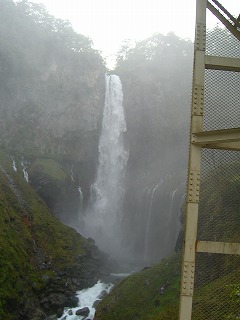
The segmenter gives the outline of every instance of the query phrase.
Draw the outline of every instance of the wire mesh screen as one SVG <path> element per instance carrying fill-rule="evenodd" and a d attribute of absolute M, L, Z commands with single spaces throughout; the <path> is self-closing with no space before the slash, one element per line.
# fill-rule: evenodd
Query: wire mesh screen
<path fill-rule="evenodd" d="M 233 255 L 226 255 L 202 253 L 198 253 L 196 259 L 195 288 L 193 302 L 193 314 L 192 319 L 197 320 L 236 320 L 240 318 L 240 306 L 239 297 L 240 281 L 239 283 L 240 275 L 240 257 Z"/>
<path fill-rule="evenodd" d="M 240 91 L 239 87 L 240 81 L 240 73 L 236 72 L 229 72 L 218 70 L 205 70 L 205 107 L 204 111 L 203 124 L 204 130 L 213 130 L 239 127 L 240 123 Z M 240 47 L 239 50 L 240 53 Z"/>
<path fill-rule="evenodd" d="M 223 57 L 240 58 L 240 44 L 236 37 L 229 31 L 225 28 L 223 26 L 219 21 L 211 12 L 207 11 L 207 28 L 208 28 L 206 40 L 206 55 L 214 55 Z"/>
<path fill-rule="evenodd" d="M 197 240 L 202 241 L 225 242 L 240 243 L 240 151 L 202 149 L 201 156 L 201 180 L 199 210 L 198 231 Z M 195 287 L 193 298 L 193 320 L 235 320 L 240 319 L 240 256 L 236 255 L 205 253 L 196 253 Z M 205 70 L 203 131 L 237 128 L 240 128 L 240 73 L 217 70 Z M 229 31 L 218 24 L 214 28 L 211 21 L 211 30 L 207 30 L 206 45 L 206 55 L 234 58 L 240 58 L 240 42 Z M 207 24 L 213 19 L 213 15 L 207 12 Z M 223 3 L 227 9 L 228 2 Z"/>
<path fill-rule="evenodd" d="M 215 150 L 202 149 L 201 174 L 200 199 L 199 210 L 198 235 L 198 240 L 233 242 L 240 242 L 240 152 L 237 151 Z"/>

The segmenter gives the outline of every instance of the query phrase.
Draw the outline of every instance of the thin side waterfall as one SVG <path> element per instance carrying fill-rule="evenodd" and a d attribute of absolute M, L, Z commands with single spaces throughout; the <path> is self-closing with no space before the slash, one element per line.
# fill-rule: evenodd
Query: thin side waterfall
<path fill-rule="evenodd" d="M 78 190 L 80 198 L 80 211 L 82 211 L 83 203 L 83 193 L 80 185 L 78 188 Z"/>
<path fill-rule="evenodd" d="M 106 83 L 105 102 L 103 114 L 102 129 L 99 142 L 99 161 L 95 183 L 91 186 L 91 195 L 89 208 L 85 219 L 86 227 L 86 233 L 90 236 L 94 238 L 99 246 L 110 253 L 118 254 L 117 250 L 120 250 L 122 215 L 123 217 L 122 207 L 125 190 L 124 181 L 128 156 L 128 152 L 125 147 L 124 142 L 123 135 L 126 130 L 126 124 L 124 115 L 122 86 L 119 77 L 115 75 L 106 76 Z"/>
<path fill-rule="evenodd" d="M 27 170 L 27 162 L 23 160 L 21 161 L 21 165 L 23 173 L 24 179 L 27 181 L 25 182 L 29 182 L 29 178 Z"/>
<path fill-rule="evenodd" d="M 17 169 L 15 159 L 14 161 L 13 157 L 11 157 L 12 163 L 12 167 L 15 172 L 17 172 Z"/>
<path fill-rule="evenodd" d="M 148 211 L 147 219 L 146 224 L 146 230 L 144 244 L 144 261 L 146 261 L 148 253 L 149 245 L 149 240 L 151 229 L 151 224 L 152 212 L 152 208 L 154 197 L 156 191 L 163 182 L 163 180 L 160 180 L 160 181 L 157 185 L 153 187 L 150 198 L 150 203 Z"/>

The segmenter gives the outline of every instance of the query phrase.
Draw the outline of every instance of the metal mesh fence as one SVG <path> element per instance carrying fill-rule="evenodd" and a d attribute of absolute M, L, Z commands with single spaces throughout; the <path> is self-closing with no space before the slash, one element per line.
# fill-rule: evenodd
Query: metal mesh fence
<path fill-rule="evenodd" d="M 203 122 L 203 126 L 204 130 L 213 130 L 230 128 L 234 128 L 239 126 L 240 122 L 240 91 L 239 87 L 240 81 L 240 73 L 236 72 L 229 72 L 218 70 L 205 70 L 205 105 Z M 239 50 L 240 53 L 240 47 Z"/>
<path fill-rule="evenodd" d="M 195 288 L 193 302 L 193 312 L 192 319 L 197 320 L 237 320 L 240 316 L 240 303 L 238 294 L 238 290 L 240 287 L 239 278 L 240 280 L 240 257 L 233 255 L 210 254 L 206 253 L 197 253 L 196 266 Z"/>
<path fill-rule="evenodd" d="M 212 150 L 202 149 L 200 201 L 199 207 L 198 240 L 207 241 L 232 242 L 240 242 L 240 153 L 231 151 L 221 150 Z M 240 319 L 240 257 L 236 255 L 211 254 L 207 253 L 197 253 L 196 260 L 195 289 L 193 303 L 193 320 L 207 319 L 210 320 L 217 320 L 221 319 L 232 320 Z"/>
<path fill-rule="evenodd" d="M 207 27 L 206 48 L 206 55 L 214 55 L 222 57 L 240 58 L 240 44 L 234 35 L 232 35 L 230 31 L 227 30 L 211 12 L 207 11 Z M 226 4 L 226 8 L 228 7 Z"/>
<path fill-rule="evenodd" d="M 230 242 L 240 243 L 240 151 L 202 149 L 201 158 L 201 178 L 199 212 L 198 231 L 197 239 L 201 241 Z M 195 288 L 193 298 L 193 320 L 235 320 L 240 319 L 240 256 L 236 255 L 201 253 L 196 253 Z M 205 70 L 205 80 L 204 97 L 205 103 L 203 121 L 203 131 L 237 128 L 240 128 L 240 73 L 215 70 Z M 207 31 L 206 54 L 234 58 L 240 58 L 240 42 L 227 30 L 217 25 L 215 28 Z M 207 12 L 207 23 L 209 15 L 214 16 Z"/>
<path fill-rule="evenodd" d="M 198 234 L 198 240 L 234 242 L 240 242 L 240 152 L 236 151 L 234 152 L 223 150 L 212 150 L 202 149 L 201 176 L 200 198 L 199 211 Z"/>

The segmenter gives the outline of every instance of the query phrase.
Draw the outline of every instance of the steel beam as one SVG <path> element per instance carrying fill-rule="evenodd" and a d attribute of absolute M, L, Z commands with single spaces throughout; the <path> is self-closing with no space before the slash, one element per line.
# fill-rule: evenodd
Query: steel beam
<path fill-rule="evenodd" d="M 218 9 L 213 6 L 208 0 L 207 2 L 207 8 L 220 20 L 233 35 L 239 40 L 240 40 L 240 31 L 235 27 L 220 13 Z"/>
<path fill-rule="evenodd" d="M 188 180 L 186 202 L 186 211 L 185 234 L 183 251 L 182 272 L 180 297 L 179 320 L 191 320 L 192 316 L 192 307 L 194 286 L 195 268 L 195 260 L 197 252 L 202 252 L 226 254 L 236 254 L 240 255 L 240 243 L 229 243 L 219 242 L 197 241 L 197 230 L 199 207 L 201 152 L 201 148 L 208 148 L 232 150 L 240 150 L 240 128 L 227 129 L 210 131 L 203 131 L 204 97 L 204 86 L 205 88 L 204 77 L 205 69 L 210 69 L 239 72 L 240 70 L 240 60 L 235 58 L 219 57 L 205 55 L 206 45 L 206 8 L 210 9 L 215 16 L 240 40 L 240 31 L 234 26 L 207 0 L 197 0 L 196 5 L 196 21 L 194 51 L 194 62 L 192 92 L 191 123 L 188 171 Z M 218 0 L 212 0 L 215 4 L 219 5 Z M 221 6 L 221 10 L 226 14 L 226 10 Z"/>
<path fill-rule="evenodd" d="M 225 254 L 240 255 L 240 243 L 231 243 L 221 242 L 201 241 L 197 241 L 196 246 L 196 251 L 204 253 L 202 252 L 221 254 Z"/>
<path fill-rule="evenodd" d="M 225 150 L 236 151 L 240 151 L 240 142 L 227 142 L 229 143 L 212 144 L 204 145 L 201 147 L 208 149 L 212 149 Z"/>
<path fill-rule="evenodd" d="M 205 57 L 205 68 L 207 69 L 220 70 L 229 71 L 240 72 L 240 59 L 236 58 L 232 58 L 215 56 L 208 55 L 206 56 Z"/>
<path fill-rule="evenodd" d="M 182 269 L 181 290 L 180 297 L 179 320 L 191 320 L 192 314 L 192 308 L 194 284 L 196 248 L 195 247 L 196 243 L 199 203 L 200 174 L 201 160 L 201 147 L 190 142 L 189 154 L 188 177 L 188 181 L 186 207 L 186 214 L 185 233 Z M 195 32 L 194 55 L 194 63 L 192 91 L 191 125 L 191 136 L 193 132 L 202 131 L 204 102 L 204 85 L 205 63 L 206 35 L 206 12 L 207 0 L 197 0 L 196 5 L 196 25 Z"/>
<path fill-rule="evenodd" d="M 233 128 L 231 129 L 226 129 L 210 131 L 201 131 L 193 133 L 192 134 L 192 143 L 196 145 L 199 145 L 203 147 L 213 144 L 217 144 L 233 142 L 240 142 L 240 128 Z"/>

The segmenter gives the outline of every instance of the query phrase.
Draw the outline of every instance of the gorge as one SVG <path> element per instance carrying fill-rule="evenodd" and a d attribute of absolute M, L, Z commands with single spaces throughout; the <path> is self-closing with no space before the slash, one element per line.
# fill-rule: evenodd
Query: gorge
<path fill-rule="evenodd" d="M 113 73 L 108 71 L 99 52 L 93 49 L 90 38 L 75 33 L 69 24 L 55 18 L 39 5 L 7 0 L 1 0 L 0 38 L 0 143 L 1 187 L 0 191 L 3 244 L 1 273 L 5 275 L 2 280 L 0 315 L 7 320 L 20 319 L 42 320 L 40 314 L 50 315 L 62 309 L 62 300 L 65 293 L 65 283 L 69 282 L 68 295 L 96 283 L 99 278 L 113 270 L 104 253 L 98 249 L 97 244 L 121 264 L 140 267 L 152 265 L 174 250 L 180 227 L 179 217 L 184 191 L 184 182 L 186 167 L 187 112 L 190 93 L 192 50 L 192 43 L 173 34 L 164 35 L 158 34 L 137 44 L 134 48 L 128 47 L 124 55 L 119 51 L 117 65 Z M 26 286 L 26 297 L 35 297 L 29 300 L 21 295 L 21 286 Z M 82 233 L 89 239 L 85 241 L 74 229 Z M 24 267 L 18 267 L 23 263 L 18 252 L 23 252 Z M 19 287 L 14 288 L 15 281 L 19 281 Z M 52 302 L 47 304 L 48 296 Z M 11 279 L 5 283 L 4 279 Z"/>

